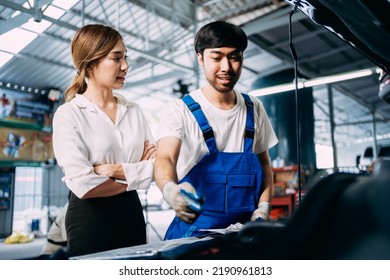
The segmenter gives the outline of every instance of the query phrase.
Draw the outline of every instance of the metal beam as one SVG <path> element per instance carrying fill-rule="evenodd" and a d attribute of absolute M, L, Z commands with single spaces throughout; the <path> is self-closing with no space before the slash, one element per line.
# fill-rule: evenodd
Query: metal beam
<path fill-rule="evenodd" d="M 284 26 L 288 25 L 288 14 L 291 9 L 283 8 L 275 12 L 258 18 L 242 26 L 243 30 L 244 30 L 248 37 L 252 35 L 272 29 L 277 27 Z M 292 19 L 292 23 L 303 19 L 307 19 L 306 15 L 302 13 L 297 13 Z"/>
<path fill-rule="evenodd" d="M 333 154 L 333 169 L 334 167 L 337 171 L 338 166 L 337 153 L 337 149 L 335 139 L 335 126 L 336 128 L 334 117 L 333 95 L 332 87 L 328 85 L 327 87 L 328 91 L 328 97 L 329 113 L 329 117 L 331 132 L 331 139 Z"/>
<path fill-rule="evenodd" d="M 0 0 L 0 4 L 7 7 L 11 8 L 30 15 L 30 16 L 34 16 L 36 14 L 35 13 L 34 9 L 29 9 L 25 8 L 21 5 L 5 0 Z M 43 15 L 42 19 L 44 19 L 50 22 L 60 26 L 63 27 L 73 30 L 77 30 L 79 28 L 75 26 L 47 16 Z"/>
<path fill-rule="evenodd" d="M 162 17 L 167 20 L 171 20 L 173 16 L 177 18 L 180 23 L 185 27 L 189 27 L 194 25 L 195 18 L 191 17 L 191 12 L 187 15 L 184 10 L 179 11 L 173 6 L 175 2 L 176 4 L 185 2 L 188 6 L 188 4 L 192 5 L 192 8 L 195 9 L 195 4 L 190 1 L 170 1 L 164 4 L 160 1 L 156 1 L 150 0 L 152 1 L 132 0 L 128 0 L 133 4 L 138 6 L 146 10 L 147 9 L 147 5 L 152 6 L 156 9 L 158 15 Z M 172 5 L 167 4 L 172 3 Z"/>
<path fill-rule="evenodd" d="M 36 12 L 36 10 L 40 10 L 44 5 L 49 5 L 54 0 L 42 0 L 35 2 L 35 6 L 29 9 L 28 9 L 31 13 L 22 12 L 22 13 L 12 18 L 9 18 L 5 20 L 1 20 L 0 23 L 0 35 L 5 33 L 13 29 L 22 25 L 28 21 L 31 17 L 35 16 Z M 14 7 L 18 10 L 19 7 L 24 7 L 14 3 L 4 0 L 0 0 L 0 4 L 4 5 L 5 6 L 10 5 L 7 7 L 11 8 L 10 6 Z"/>
<path fill-rule="evenodd" d="M 124 88 L 127 89 L 147 85 L 165 80 L 174 78 L 178 78 L 181 73 L 181 72 L 176 71 L 172 71 L 167 73 L 155 76 L 151 76 L 151 77 L 134 82 L 126 82 Z"/>
<path fill-rule="evenodd" d="M 193 74 L 195 71 L 194 69 L 178 64 L 171 60 L 167 60 L 156 56 L 152 53 L 141 50 L 130 46 L 126 46 L 128 50 L 134 51 L 141 56 L 149 60 L 156 62 L 160 64 L 166 65 L 169 67 Z M 0 4 L 5 6 L 22 12 L 34 16 L 34 10 L 25 8 L 18 4 L 5 0 L 0 0 Z M 79 27 L 47 16 L 43 15 L 43 19 L 44 19 L 52 23 L 75 31 L 79 29 Z"/>
<path fill-rule="evenodd" d="M 28 21 L 31 17 L 31 16 L 24 13 L 22 13 L 10 19 L 0 21 L 0 35 L 5 33 L 13 29 L 22 25 Z"/>
<path fill-rule="evenodd" d="M 49 60 L 41 57 L 34 56 L 29 54 L 21 53 L 16 54 L 6 51 L 2 50 L 2 52 L 10 54 L 16 57 L 17 58 L 26 59 L 30 59 L 49 64 L 65 68 L 74 70 L 74 69 L 73 65 L 68 65 L 63 63 L 59 63 L 58 61 Z"/>

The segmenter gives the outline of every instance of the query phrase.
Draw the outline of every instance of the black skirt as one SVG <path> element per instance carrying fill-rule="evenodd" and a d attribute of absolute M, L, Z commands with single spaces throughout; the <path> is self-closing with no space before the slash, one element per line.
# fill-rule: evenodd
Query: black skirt
<path fill-rule="evenodd" d="M 68 253 L 70 257 L 77 256 L 121 248 L 144 244 L 146 243 L 146 227 L 141 204 L 138 195 L 137 191 L 130 191 L 112 197 L 94 198 L 81 200 L 72 193 L 70 198 L 65 220 L 68 242 Z"/>

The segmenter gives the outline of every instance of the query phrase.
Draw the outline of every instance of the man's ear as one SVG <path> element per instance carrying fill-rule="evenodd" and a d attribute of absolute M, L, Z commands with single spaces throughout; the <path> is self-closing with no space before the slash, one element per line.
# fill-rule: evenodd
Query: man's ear
<path fill-rule="evenodd" d="M 203 55 L 202 54 L 198 52 L 197 54 L 198 62 L 201 66 L 203 63 Z"/>

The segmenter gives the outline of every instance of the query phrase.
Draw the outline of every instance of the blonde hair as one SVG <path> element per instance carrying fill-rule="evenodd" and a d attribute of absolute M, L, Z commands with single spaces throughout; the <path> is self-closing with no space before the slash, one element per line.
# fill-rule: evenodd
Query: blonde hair
<path fill-rule="evenodd" d="M 76 33 L 71 43 L 71 52 L 73 63 L 77 71 L 77 72 L 72 82 L 65 92 L 65 102 L 68 102 L 74 98 L 76 94 L 83 94 L 87 88 L 86 78 L 88 78 L 88 73 L 87 69 L 104 57 L 113 49 L 119 40 L 123 40 L 123 38 L 118 31 L 108 26 L 97 24 L 90 24 L 79 29 Z"/>

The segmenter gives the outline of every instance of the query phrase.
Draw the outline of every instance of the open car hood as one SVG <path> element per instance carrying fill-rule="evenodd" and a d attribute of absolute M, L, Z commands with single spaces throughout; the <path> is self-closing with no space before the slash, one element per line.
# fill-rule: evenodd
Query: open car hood
<path fill-rule="evenodd" d="M 285 0 L 293 6 L 297 4 L 297 8 L 309 17 L 315 23 L 323 26 L 331 32 L 335 34 L 361 52 L 380 68 L 390 74 L 390 0 L 293 0 Z"/>
<path fill-rule="evenodd" d="M 305 14 L 315 23 L 324 27 L 336 35 L 366 56 L 369 59 L 381 69 L 379 97 L 385 102 L 390 103 L 390 22 L 390 0 L 284 0 Z"/>

